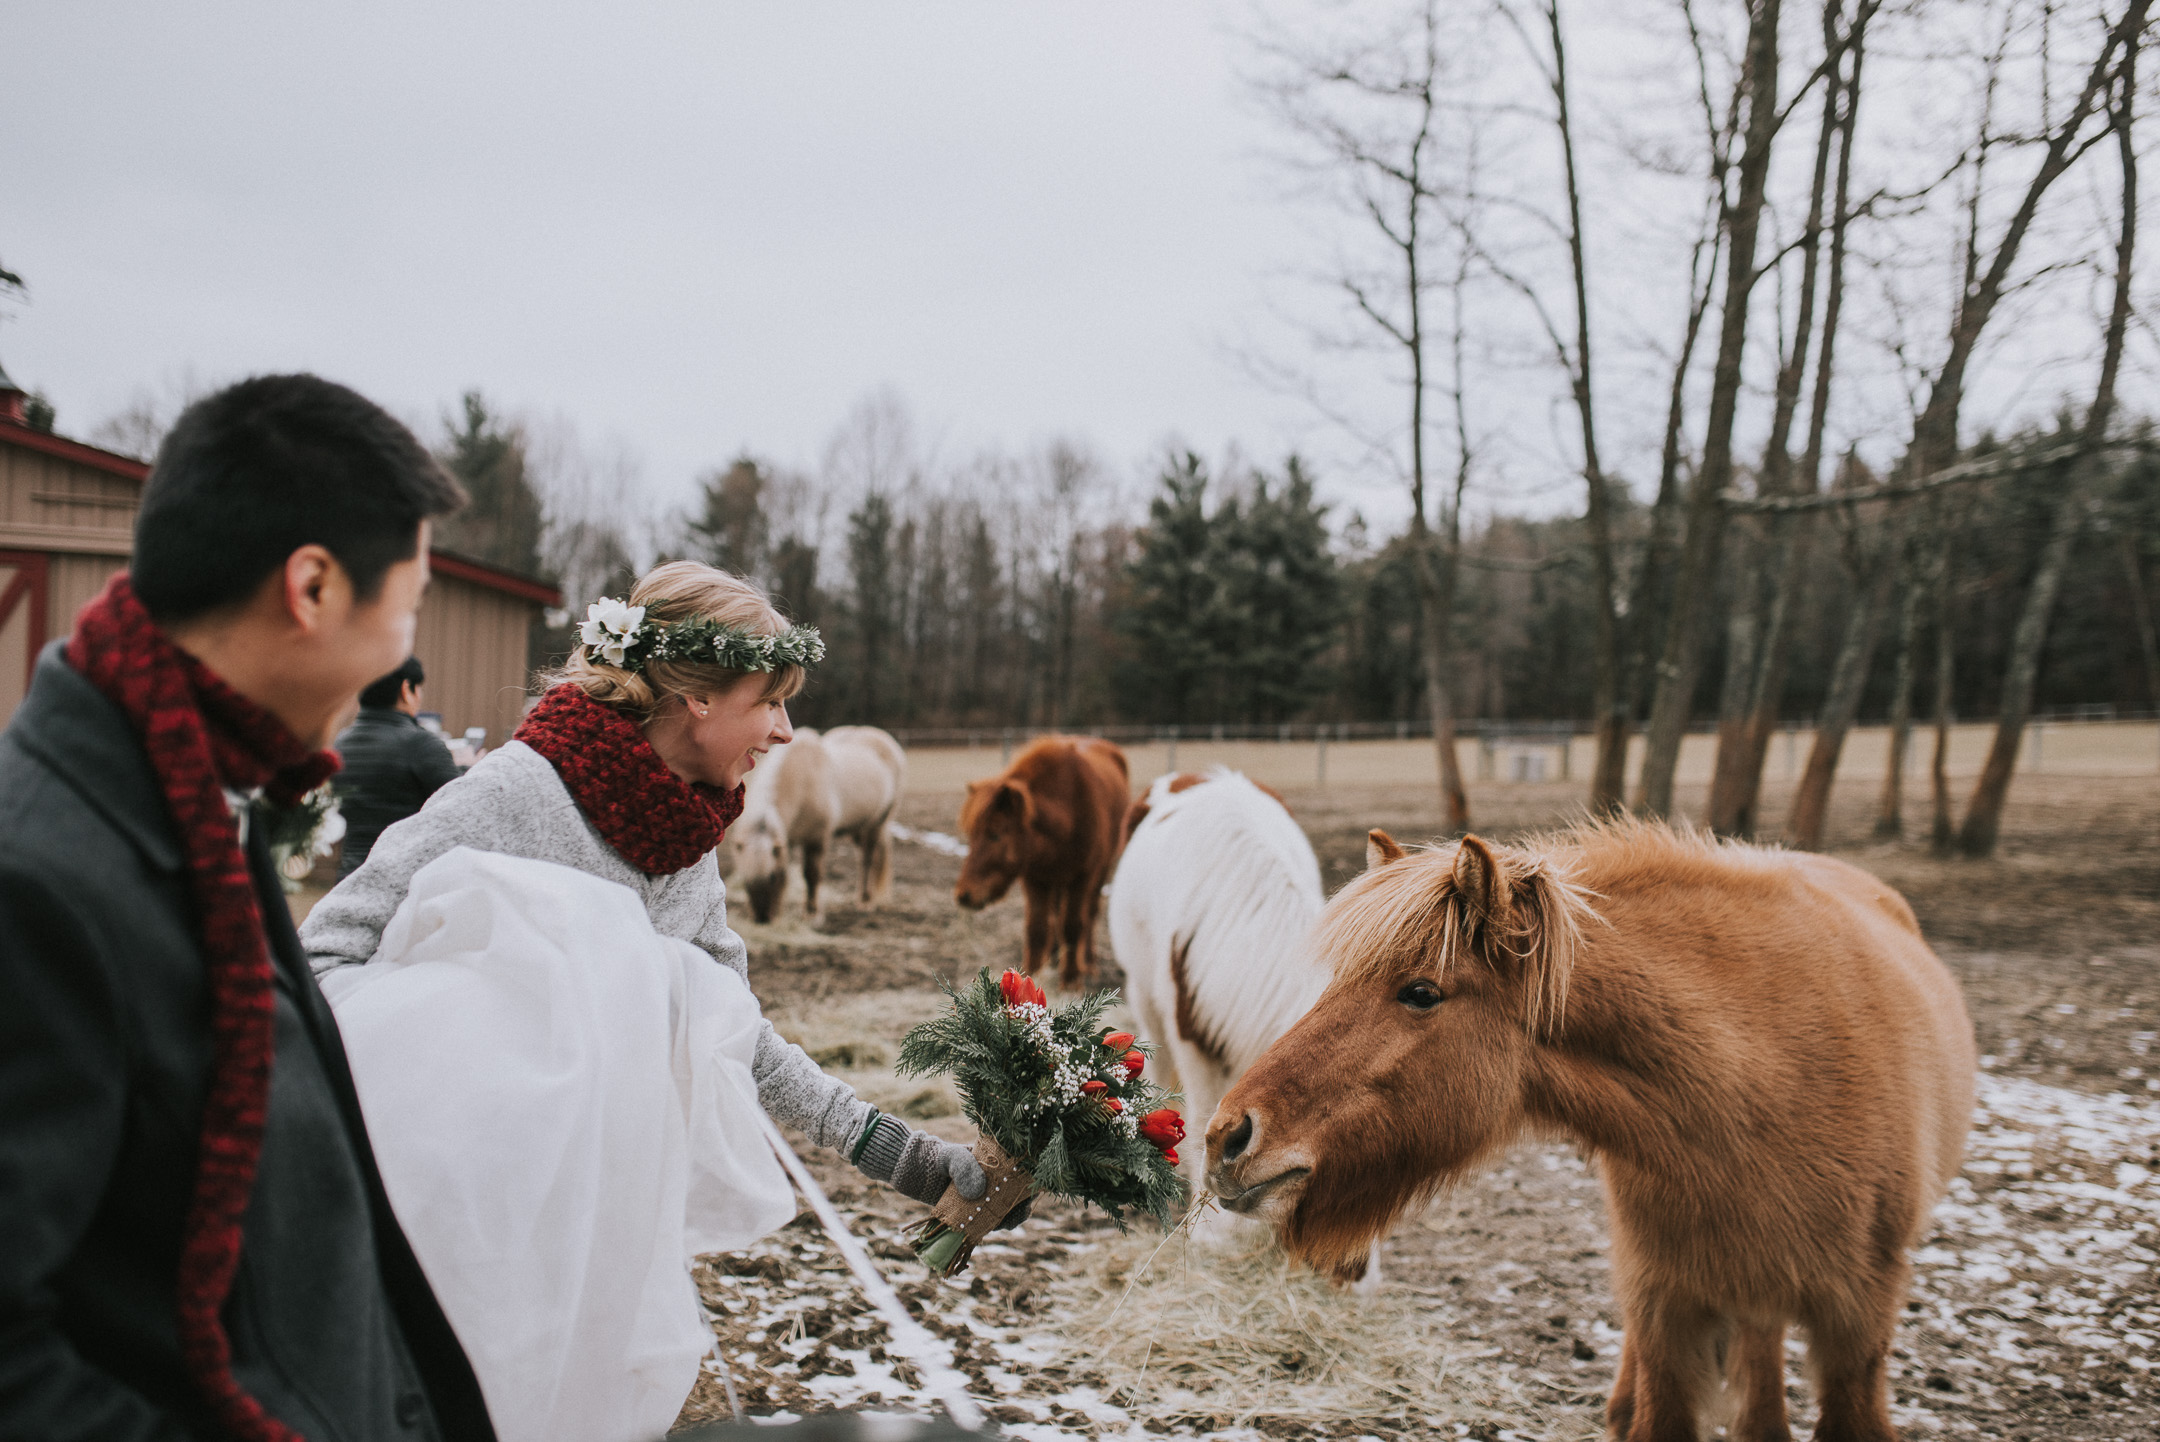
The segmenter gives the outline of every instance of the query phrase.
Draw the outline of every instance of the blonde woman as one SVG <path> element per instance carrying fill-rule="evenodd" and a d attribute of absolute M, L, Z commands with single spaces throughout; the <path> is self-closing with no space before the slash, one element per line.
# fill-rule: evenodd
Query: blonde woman
<path fill-rule="evenodd" d="M 617 1245 L 677 1191 L 619 1206 L 613 1193 L 682 1150 L 657 1140 L 654 1163 L 623 1139 L 656 1111 L 626 1037 L 645 1026 L 688 1107 L 689 1177 L 691 1251 L 740 1247 L 794 1212 L 747 1111 L 756 1106 L 914 1199 L 933 1204 L 949 1184 L 978 1197 L 987 1183 L 970 1152 L 882 1115 L 773 1031 L 748 996 L 746 946 L 730 927 L 713 849 L 742 808 L 742 782 L 764 754 L 792 737 L 785 706 L 823 650 L 814 630 L 791 627 L 754 585 L 705 565 L 676 561 L 648 572 L 626 600 L 595 603 L 576 651 L 512 738 L 379 838 L 365 863 L 313 908 L 300 934 L 340 1020 L 378 1149 L 409 1154 L 411 1208 L 392 1179 L 397 1208 L 444 1217 L 440 1263 L 418 1242 L 429 1277 L 503 1245 L 525 1291 L 510 1296 L 499 1275 L 474 1276 L 470 1326 L 445 1301 L 495 1410 L 526 1418 L 503 1436 L 638 1436 L 642 1413 L 668 1423 L 696 1375 L 681 1255 L 656 1262 L 672 1301 L 623 1300 L 614 1320 L 592 1315 L 604 1268 L 572 1258 L 524 1268 L 527 1253 L 577 1251 L 589 1216 L 617 1272 L 639 1272 L 649 1244 Z M 577 1312 L 536 1344 L 509 1317 L 559 1305 Z M 626 1350 L 564 1396 L 563 1368 L 586 1366 L 611 1336 Z M 659 1309 L 674 1350 L 631 1337 Z"/>

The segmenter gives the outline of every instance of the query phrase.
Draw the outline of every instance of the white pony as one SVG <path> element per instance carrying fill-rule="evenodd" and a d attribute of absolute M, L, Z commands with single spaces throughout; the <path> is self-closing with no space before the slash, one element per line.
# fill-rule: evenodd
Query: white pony
<path fill-rule="evenodd" d="M 1188 1135 L 1180 1160 L 1198 1192 L 1205 1162 L 1200 1139 L 1218 1102 L 1246 1069 L 1317 1001 L 1329 978 L 1304 943 L 1324 901 L 1318 862 L 1302 830 L 1279 799 L 1237 772 L 1218 767 L 1201 776 L 1187 773 L 1158 777 L 1133 810 L 1128 841 L 1111 887 L 1109 934 L 1144 1036 L 1167 1054 L 1185 1099 Z"/>
<path fill-rule="evenodd" d="M 891 890 L 891 820 L 905 785 L 905 752 L 891 735 L 876 727 L 846 726 L 821 733 L 813 728 L 798 728 L 791 743 L 777 749 L 751 773 L 743 812 L 720 847 L 721 874 L 747 895 L 754 917 L 763 924 L 777 912 L 787 885 L 790 849 L 797 853 L 805 887 L 805 915 L 816 916 L 825 852 L 835 835 L 853 838 L 863 854 L 858 899 L 866 905 L 882 900 Z"/>

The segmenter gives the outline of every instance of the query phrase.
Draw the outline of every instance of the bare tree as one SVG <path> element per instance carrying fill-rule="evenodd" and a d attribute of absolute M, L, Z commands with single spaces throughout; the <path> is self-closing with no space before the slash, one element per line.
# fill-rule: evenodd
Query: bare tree
<path fill-rule="evenodd" d="M 1857 716 L 1874 652 L 1882 609 L 1898 569 L 1897 560 L 1904 543 L 1902 520 L 1893 524 L 1889 541 L 1873 554 L 1866 538 L 1868 528 L 1855 517 L 1846 535 L 1846 564 L 1854 579 L 1852 608 L 1847 619 L 1808 759 L 1794 795 L 1787 827 L 1787 844 L 1806 850 L 1820 849 L 1827 819 L 1831 788 L 1844 743 Z"/>
<path fill-rule="evenodd" d="M 1849 23 L 1844 18 L 1845 0 L 1827 0 L 1822 12 L 1824 93 L 1807 212 L 1798 245 L 1802 269 L 1793 335 L 1778 372 L 1771 427 L 1758 482 L 1762 495 L 1816 494 L 1818 487 L 1843 298 L 1849 227 L 1854 217 L 1850 194 L 1852 153 L 1859 105 L 1866 29 L 1879 6 L 1878 0 L 1862 0 Z M 1708 812 L 1711 827 L 1724 834 L 1751 833 L 1764 760 L 1778 720 L 1816 516 L 1801 510 L 1764 517 L 1767 594 L 1754 576 L 1743 571 L 1732 617 L 1717 755 Z M 1815 327 L 1826 191 L 1831 189 L 1828 272 L 1804 458 L 1795 472 L 1789 446 Z M 1828 184 L 1833 149 L 1837 160 L 1834 189 Z"/>
<path fill-rule="evenodd" d="M 1427 707 L 1433 725 L 1440 795 L 1449 831 L 1469 828 L 1468 802 L 1456 754 L 1450 649 L 1463 491 L 1471 472 L 1463 391 L 1463 301 L 1468 260 L 1459 252 L 1454 267 L 1436 266 L 1433 252 L 1451 233 L 1444 207 L 1443 72 L 1440 0 L 1422 0 L 1406 35 L 1330 49 L 1276 41 L 1265 46 L 1281 73 L 1262 95 L 1277 118 L 1310 145 L 1388 261 L 1375 272 L 1346 264 L 1332 280 L 1351 310 L 1402 364 L 1412 553 Z M 1429 314 L 1432 291 L 1450 283 L 1454 321 L 1448 335 L 1458 445 L 1451 504 L 1442 507 L 1436 534 L 1429 502 L 1429 399 L 1434 387 L 1436 329 Z M 1467 227 L 1460 213 L 1452 219 L 1457 239 Z M 1474 168 L 1475 146 L 1461 147 Z"/>
<path fill-rule="evenodd" d="M 2120 222 L 2115 253 L 2113 300 L 2107 321 L 2100 374 L 2083 429 L 2088 454 L 2065 463 L 2068 473 L 2054 507 L 2049 534 L 2018 621 L 2006 665 L 1996 731 L 1958 834 L 1958 847 L 1967 856 L 1991 855 L 1999 835 L 2001 813 L 2030 709 L 2040 659 L 2054 603 L 2102 463 L 2100 448 L 2113 417 L 2115 392 L 2130 314 L 2137 217 L 2137 161 L 2133 133 L 2136 62 L 2142 39 L 2145 0 L 2132 0 L 2102 59 L 2120 45 L 2122 58 L 2107 81 L 2115 88 L 2108 124 L 2116 138 L 2120 170 Z"/>
<path fill-rule="evenodd" d="M 1656 816 L 1670 813 L 1678 752 L 1687 725 L 1699 660 L 1696 634 L 1715 579 L 1726 516 L 1723 501 L 1734 471 L 1732 447 L 1753 289 L 1759 275 L 1757 251 L 1771 151 L 1781 119 L 1778 101 L 1780 0 L 1752 0 L 1747 45 L 1747 116 L 1744 145 L 1736 168 L 1737 191 L 1720 215 L 1726 239 L 1726 276 L 1701 463 L 1687 494 L 1685 527 L 1657 675 L 1636 802 L 1637 809 Z"/>

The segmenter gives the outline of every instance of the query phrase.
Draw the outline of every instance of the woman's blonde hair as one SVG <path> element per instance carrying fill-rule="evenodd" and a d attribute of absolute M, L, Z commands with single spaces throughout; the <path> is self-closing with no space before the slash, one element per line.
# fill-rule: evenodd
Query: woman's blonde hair
<path fill-rule="evenodd" d="M 754 676 L 764 679 L 763 699 L 785 701 L 801 691 L 806 675 L 801 665 L 784 664 L 769 672 L 754 672 L 679 661 L 650 661 L 635 673 L 610 663 L 581 643 L 562 667 L 541 677 L 546 686 L 566 682 L 579 686 L 591 699 L 617 708 L 642 724 L 651 720 L 672 696 L 719 694 Z M 762 635 L 783 635 L 790 624 L 760 587 L 747 580 L 697 561 L 675 561 L 656 566 L 639 579 L 628 598 L 628 605 L 645 607 L 647 620 L 668 623 L 701 618 Z"/>

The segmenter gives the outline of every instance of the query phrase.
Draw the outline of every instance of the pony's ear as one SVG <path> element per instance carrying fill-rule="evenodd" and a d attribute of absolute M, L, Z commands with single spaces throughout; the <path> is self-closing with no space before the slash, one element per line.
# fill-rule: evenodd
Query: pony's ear
<path fill-rule="evenodd" d="M 1400 859 L 1407 853 L 1385 830 L 1374 828 L 1367 833 L 1366 864 L 1368 870 L 1375 869 Z"/>
<path fill-rule="evenodd" d="M 1457 851 L 1451 880 L 1470 927 L 1471 946 L 1488 967 L 1520 984 L 1524 1026 L 1535 1039 L 1549 1039 L 1559 1027 L 1585 922 L 1595 917 L 1579 890 L 1559 874 L 1549 859 L 1506 849 L 1498 853 L 1476 836 L 1465 836 Z"/>
<path fill-rule="evenodd" d="M 999 785 L 989 800 L 989 809 L 1024 820 L 1032 815 L 1033 807 L 1031 795 L 1025 787 L 1007 780 Z"/>
<path fill-rule="evenodd" d="M 1486 843 L 1473 834 L 1466 834 L 1458 846 L 1452 872 L 1454 890 L 1461 898 L 1467 917 L 1480 926 L 1504 922 L 1509 890 L 1508 883 L 1500 862 Z"/>

